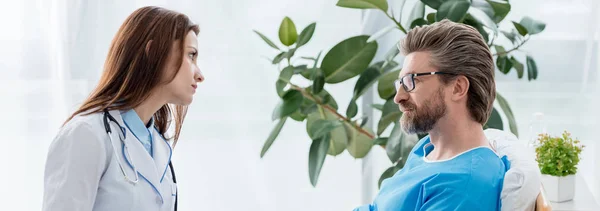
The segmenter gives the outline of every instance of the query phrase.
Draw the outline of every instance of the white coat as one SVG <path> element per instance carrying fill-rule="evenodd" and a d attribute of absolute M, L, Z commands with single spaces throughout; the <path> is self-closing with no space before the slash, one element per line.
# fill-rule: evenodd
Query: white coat
<path fill-rule="evenodd" d="M 172 149 L 169 143 L 160 135 L 156 129 L 152 130 L 153 144 L 153 158 L 124 124 L 119 111 L 114 110 L 109 112 L 123 128 L 119 128 L 114 122 L 110 123 L 114 142 L 108 137 L 103 122 L 103 112 L 82 116 L 76 116 L 63 127 L 53 141 L 49 149 L 45 168 L 44 183 L 43 211 L 84 211 L 88 210 L 99 211 L 134 210 L 155 211 L 173 211 L 177 187 L 172 178 L 171 172 L 168 165 L 172 154 Z M 136 185 L 128 182 L 125 178 L 117 162 L 120 162 L 131 180 L 135 180 L 135 175 L 132 165 L 136 167 L 139 175 L 139 181 Z M 124 149 L 124 145 L 120 142 L 119 135 L 120 131 L 125 131 L 125 143 L 128 147 L 128 154 Z"/>

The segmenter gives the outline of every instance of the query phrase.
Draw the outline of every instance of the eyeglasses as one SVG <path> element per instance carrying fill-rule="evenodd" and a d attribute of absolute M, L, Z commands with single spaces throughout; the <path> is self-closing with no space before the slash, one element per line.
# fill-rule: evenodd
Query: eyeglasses
<path fill-rule="evenodd" d="M 418 76 L 431 75 L 441 74 L 452 75 L 457 75 L 453 73 L 443 72 L 428 72 L 426 73 L 418 73 L 408 74 L 394 81 L 394 85 L 397 92 L 400 88 L 401 85 L 407 93 L 415 89 L 415 87 L 414 78 Z"/>

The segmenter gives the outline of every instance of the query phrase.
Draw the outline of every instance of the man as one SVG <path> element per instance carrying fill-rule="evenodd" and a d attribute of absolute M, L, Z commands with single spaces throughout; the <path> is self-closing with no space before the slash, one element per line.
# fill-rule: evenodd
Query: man
<path fill-rule="evenodd" d="M 444 20 L 431 25 L 415 28 L 408 33 L 401 46 L 405 59 L 399 78 L 395 83 L 397 91 L 394 99 L 402 112 L 401 125 L 404 131 L 411 134 L 420 133 L 430 133 L 415 145 L 404 167 L 392 177 L 384 180 L 379 193 L 373 203 L 354 209 L 360 211 L 437 210 L 500 210 L 501 205 L 500 198 L 504 176 L 509 164 L 505 157 L 501 160 L 491 147 L 483 132 L 483 126 L 489 118 L 495 97 L 494 62 L 488 47 L 480 34 L 473 27 Z"/>

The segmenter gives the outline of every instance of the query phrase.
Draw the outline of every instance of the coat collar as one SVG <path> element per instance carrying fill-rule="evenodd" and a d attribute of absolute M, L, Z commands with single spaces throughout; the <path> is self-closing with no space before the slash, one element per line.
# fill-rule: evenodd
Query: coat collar
<path fill-rule="evenodd" d="M 171 145 L 160 135 L 156 129 L 152 130 L 154 158 L 150 156 L 143 146 L 135 137 L 131 131 L 126 129 L 120 112 L 115 110 L 116 111 L 108 111 L 120 125 L 125 134 L 124 144 L 121 144 L 121 152 L 128 166 L 133 169 L 137 170 L 140 177 L 140 182 L 144 181 L 150 184 L 163 203 L 164 201 L 163 196 L 161 193 L 160 188 L 170 161 L 172 153 Z"/>
<path fill-rule="evenodd" d="M 151 136 L 151 130 L 153 130 L 154 122 L 152 117 L 150 120 L 150 125 L 145 125 L 142 121 L 139 116 L 134 109 L 125 110 L 120 112 L 125 125 L 143 145 L 149 145 L 146 146 L 149 153 L 152 154 L 152 150 L 149 148 L 152 144 Z"/>

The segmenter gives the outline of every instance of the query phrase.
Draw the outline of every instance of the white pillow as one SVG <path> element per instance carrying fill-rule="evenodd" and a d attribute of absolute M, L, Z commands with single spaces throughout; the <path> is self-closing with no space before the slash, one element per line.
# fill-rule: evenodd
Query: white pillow
<path fill-rule="evenodd" d="M 501 191 L 502 211 L 533 211 L 535 208 L 536 199 L 540 191 L 541 183 L 541 175 L 535 157 L 534 151 L 526 146 L 525 142 L 520 140 L 510 132 L 503 131 L 495 129 L 486 129 L 484 132 L 487 138 L 495 149 L 497 153 L 500 157 L 506 155 L 510 163 L 510 168 L 505 175 L 502 192 Z"/>

